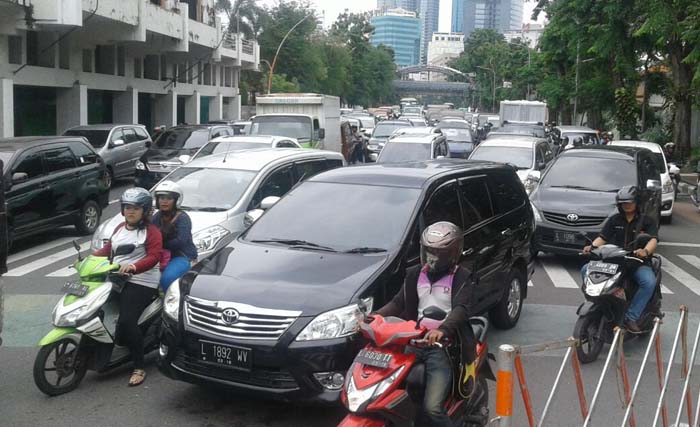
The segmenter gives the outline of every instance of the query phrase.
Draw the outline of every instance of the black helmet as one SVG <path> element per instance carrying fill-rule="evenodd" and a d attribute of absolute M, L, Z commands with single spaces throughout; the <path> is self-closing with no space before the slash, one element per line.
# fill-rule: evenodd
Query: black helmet
<path fill-rule="evenodd" d="M 621 204 L 626 203 L 637 203 L 637 190 L 636 186 L 624 186 L 617 192 L 616 199 L 616 205 L 618 206 L 618 210 L 622 213 Z"/>
<path fill-rule="evenodd" d="M 423 231 L 421 238 L 421 260 L 423 265 L 427 265 L 429 273 L 444 273 L 457 264 L 463 247 L 463 234 L 461 228 L 452 223 L 443 221 L 432 224 Z"/>
<path fill-rule="evenodd" d="M 138 206 L 143 208 L 144 214 L 144 218 L 148 215 L 152 207 L 153 199 L 150 193 L 146 190 L 142 188 L 137 187 L 128 189 L 123 193 L 120 199 L 121 211 L 122 215 L 124 215 L 124 209 L 126 205 Z"/>

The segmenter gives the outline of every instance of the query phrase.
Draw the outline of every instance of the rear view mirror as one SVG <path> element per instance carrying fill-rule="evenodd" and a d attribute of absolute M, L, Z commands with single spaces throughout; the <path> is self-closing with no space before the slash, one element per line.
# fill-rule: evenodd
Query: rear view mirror
<path fill-rule="evenodd" d="M 11 180 L 12 184 L 18 184 L 22 183 L 27 182 L 29 178 L 27 173 L 21 172 L 17 172 L 12 175 Z"/>
<path fill-rule="evenodd" d="M 260 209 L 265 210 L 269 209 L 270 208 L 280 200 L 280 197 L 273 196 L 269 196 L 267 197 L 266 197 L 262 200 L 260 205 Z"/>
<path fill-rule="evenodd" d="M 660 191 L 662 188 L 660 180 L 656 180 L 649 179 L 646 183 L 646 187 L 648 190 L 655 191 Z"/>
<path fill-rule="evenodd" d="M 426 318 L 438 321 L 442 321 L 446 318 L 447 314 L 444 310 L 436 306 L 430 306 L 423 310 L 423 317 Z"/>
<path fill-rule="evenodd" d="M 133 252 L 135 248 L 135 245 L 131 244 L 127 244 L 125 245 L 121 245 L 116 248 L 113 253 L 114 256 L 120 256 L 129 254 Z"/>
<path fill-rule="evenodd" d="M 244 225 L 246 228 L 249 227 L 255 222 L 263 215 L 265 211 L 262 209 L 254 209 L 252 210 L 247 212 L 245 216 L 244 217 Z"/>
<path fill-rule="evenodd" d="M 318 131 L 318 138 L 321 139 L 325 139 L 325 130 L 324 128 L 320 128 Z"/>

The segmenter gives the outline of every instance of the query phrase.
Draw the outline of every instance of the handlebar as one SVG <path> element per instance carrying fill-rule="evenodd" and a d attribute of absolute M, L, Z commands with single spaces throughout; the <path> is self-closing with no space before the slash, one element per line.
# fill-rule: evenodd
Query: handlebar
<path fill-rule="evenodd" d="M 415 347 L 422 348 L 432 347 L 443 348 L 449 345 L 449 339 L 443 338 L 441 341 L 433 343 L 434 344 L 430 345 L 428 340 L 424 339 L 411 339 L 409 342 L 410 345 Z"/>

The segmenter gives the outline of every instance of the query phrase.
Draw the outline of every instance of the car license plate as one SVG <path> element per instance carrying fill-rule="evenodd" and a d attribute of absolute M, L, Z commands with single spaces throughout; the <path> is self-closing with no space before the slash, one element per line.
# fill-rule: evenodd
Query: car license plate
<path fill-rule="evenodd" d="M 78 282 L 69 281 L 64 284 L 61 291 L 67 294 L 82 297 L 86 295 L 89 289 L 88 285 L 83 285 Z"/>
<path fill-rule="evenodd" d="M 554 238 L 555 242 L 570 244 L 575 244 L 577 240 L 577 235 L 574 233 L 569 232 L 555 231 L 554 234 Z"/>
<path fill-rule="evenodd" d="M 252 370 L 252 350 L 247 348 L 221 344 L 215 342 L 200 340 L 200 359 L 205 362 L 213 363 L 227 367 L 248 370 Z"/>
<path fill-rule="evenodd" d="M 602 262 L 596 261 L 591 261 L 588 266 L 588 270 L 591 272 L 595 272 L 607 274 L 613 274 L 617 273 L 619 266 L 616 264 Z"/>
<path fill-rule="evenodd" d="M 362 364 L 376 367 L 381 368 L 387 368 L 393 356 L 389 354 L 368 350 L 363 349 L 356 355 L 355 361 Z"/>

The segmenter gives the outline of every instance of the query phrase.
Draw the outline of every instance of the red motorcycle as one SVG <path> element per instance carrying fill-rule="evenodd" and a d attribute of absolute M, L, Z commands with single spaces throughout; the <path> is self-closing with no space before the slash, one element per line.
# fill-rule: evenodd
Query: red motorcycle
<path fill-rule="evenodd" d="M 338 427 L 380 427 L 412 425 L 423 400 L 425 385 L 425 366 L 415 362 L 417 356 L 405 353 L 406 347 L 428 347 L 428 342 L 423 338 L 429 330 L 419 323 L 398 318 L 374 315 L 366 318 L 360 326 L 361 334 L 371 342 L 359 352 L 349 370 L 341 396 L 342 402 L 350 412 L 340 423 Z M 470 323 L 478 340 L 475 389 L 468 398 L 462 396 L 458 386 L 460 379 L 459 346 L 447 341 L 433 344 L 439 347 L 446 347 L 453 367 L 453 389 L 445 404 L 447 413 L 454 422 L 467 427 L 480 427 L 488 424 L 488 386 L 485 379 L 495 379 L 488 363 L 488 353 L 485 338 L 489 323 L 484 317 L 472 317 Z M 424 317 L 442 321 L 447 315 L 444 311 L 436 307 L 429 307 L 424 310 Z"/>

